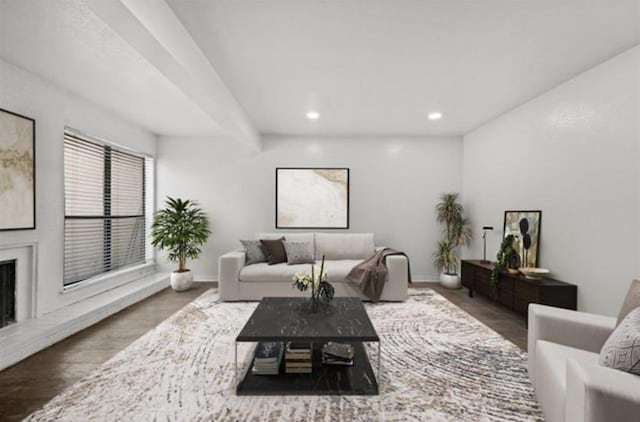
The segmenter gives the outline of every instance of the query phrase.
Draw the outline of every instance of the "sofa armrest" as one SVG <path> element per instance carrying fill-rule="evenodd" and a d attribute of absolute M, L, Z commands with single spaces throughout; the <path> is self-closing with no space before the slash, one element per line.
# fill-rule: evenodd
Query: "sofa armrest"
<path fill-rule="evenodd" d="M 387 282 L 384 288 L 390 296 L 396 298 L 395 300 L 406 300 L 408 296 L 408 292 L 409 270 L 407 257 L 403 255 L 390 255 L 386 257 L 387 275 Z"/>
<path fill-rule="evenodd" d="M 614 329 L 616 322 L 615 318 L 575 311 L 537 304 L 530 304 L 528 311 L 528 354 L 529 378 L 534 381 L 535 355 L 536 341 L 544 340 L 580 349 L 598 353 Z"/>
<path fill-rule="evenodd" d="M 580 422 L 616 421 L 624 422 L 638 420 L 640 413 L 640 376 L 597 365 L 579 362 L 571 358 L 567 362 L 566 378 L 565 421 Z"/>
<path fill-rule="evenodd" d="M 220 256 L 218 262 L 218 283 L 219 295 L 221 300 L 239 300 L 239 291 L 238 287 L 239 279 L 239 274 L 241 270 L 245 265 L 246 255 L 244 251 L 233 251 Z"/>

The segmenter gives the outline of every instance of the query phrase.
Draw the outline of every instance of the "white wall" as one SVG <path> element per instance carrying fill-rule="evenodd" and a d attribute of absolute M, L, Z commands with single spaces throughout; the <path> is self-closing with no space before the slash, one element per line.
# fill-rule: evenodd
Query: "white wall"
<path fill-rule="evenodd" d="M 217 279 L 217 260 L 219 255 L 240 247 L 238 239 L 252 237 L 254 232 L 275 231 L 275 168 L 281 166 L 350 167 L 350 232 L 375 232 L 377 243 L 406 251 L 410 255 L 413 275 L 415 280 L 438 279 L 430 259 L 441 230 L 435 221 L 434 207 L 441 193 L 447 191 L 459 191 L 461 187 L 462 140 L 458 138 L 341 138 L 264 137 L 262 152 L 249 155 L 228 141 L 208 139 L 160 138 L 158 144 L 158 205 L 168 195 L 198 200 L 212 218 L 213 236 L 204 249 L 203 257 L 190 265 L 199 279 Z"/>
<path fill-rule="evenodd" d="M 155 139 L 154 135 L 110 114 L 87 102 L 5 61 L 0 61 L 0 107 L 36 119 L 36 230 L 9 232 L 0 232 L 0 245 L 7 245 L 36 242 L 38 250 L 37 275 L 37 292 L 38 314 L 43 314 L 113 287 L 118 280 L 81 288 L 63 293 L 63 237 L 64 217 L 63 176 L 63 133 L 65 125 L 145 153 L 155 154 Z M 134 274 L 130 277 L 137 277 L 141 274 Z"/>
<path fill-rule="evenodd" d="M 477 226 L 490 225 L 502 229 L 504 209 L 542 209 L 540 266 L 551 269 L 556 278 L 578 285 L 578 306 L 581 310 L 612 315 L 616 315 L 631 279 L 640 275 L 640 139 L 640 45 L 484 125 L 464 137 L 463 194 L 465 202 Z M 495 257 L 502 232 L 489 234 L 488 253 Z M 482 240 L 477 236 L 467 257 L 481 257 Z"/>

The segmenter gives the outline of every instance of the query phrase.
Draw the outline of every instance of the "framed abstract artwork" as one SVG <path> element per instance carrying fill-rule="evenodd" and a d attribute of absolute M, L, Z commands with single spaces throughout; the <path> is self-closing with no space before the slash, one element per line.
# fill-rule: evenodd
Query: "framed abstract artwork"
<path fill-rule="evenodd" d="M 276 168 L 276 228 L 297 229 L 349 229 L 349 168 Z"/>
<path fill-rule="evenodd" d="M 6 110 L 0 109 L 0 231 L 34 229 L 36 225 L 35 218 L 35 120 Z"/>
<path fill-rule="evenodd" d="M 539 252 L 540 238 L 541 216 L 542 212 L 538 210 L 532 211 L 526 210 L 524 211 L 505 211 L 504 222 L 504 237 L 511 234 L 515 237 L 517 244 L 516 248 L 519 252 L 520 256 L 521 267 L 537 267 L 539 263 Z"/>

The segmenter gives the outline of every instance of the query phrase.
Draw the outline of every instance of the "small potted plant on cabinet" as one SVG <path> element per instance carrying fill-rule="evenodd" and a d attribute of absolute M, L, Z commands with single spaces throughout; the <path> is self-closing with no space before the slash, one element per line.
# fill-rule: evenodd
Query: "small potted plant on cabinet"
<path fill-rule="evenodd" d="M 152 245 L 168 252 L 168 260 L 178 264 L 177 270 L 171 273 L 170 279 L 172 288 L 177 291 L 183 291 L 189 289 L 193 282 L 193 272 L 186 267 L 187 259 L 196 259 L 201 252 L 201 247 L 207 240 L 210 234 L 208 216 L 192 201 L 167 197 L 165 202 L 166 208 L 155 213 L 151 229 Z"/>
<path fill-rule="evenodd" d="M 452 288 L 456 288 L 460 287 L 460 277 L 458 273 L 458 269 L 459 257 L 458 256 L 459 248 L 469 244 L 472 236 L 470 227 L 469 220 L 463 216 L 464 209 L 458 200 L 459 196 L 458 193 L 444 193 L 441 198 L 441 202 L 437 204 L 436 208 L 437 214 L 437 221 L 444 224 L 443 235 L 444 238 L 438 242 L 438 249 L 433 255 L 433 260 L 436 267 L 440 273 L 440 282 L 445 287 Z"/>
<path fill-rule="evenodd" d="M 517 240 L 514 235 L 510 234 L 503 239 L 496 257 L 496 262 L 493 267 L 491 275 L 491 280 L 492 294 L 495 299 L 497 296 L 497 290 L 500 279 L 500 276 L 502 272 L 506 271 L 512 274 L 518 274 L 518 268 L 520 264 L 520 258 L 515 245 Z"/>

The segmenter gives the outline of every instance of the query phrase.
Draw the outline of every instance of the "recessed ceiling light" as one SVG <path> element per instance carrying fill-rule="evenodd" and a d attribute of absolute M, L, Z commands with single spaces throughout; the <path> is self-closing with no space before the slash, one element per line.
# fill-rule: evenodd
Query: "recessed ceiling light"
<path fill-rule="evenodd" d="M 442 118 L 443 116 L 444 115 L 440 112 L 433 112 L 428 115 L 429 120 L 438 120 Z"/>
<path fill-rule="evenodd" d="M 319 117 L 319 113 L 315 111 L 311 111 L 306 114 L 306 117 L 311 120 L 317 120 Z"/>

